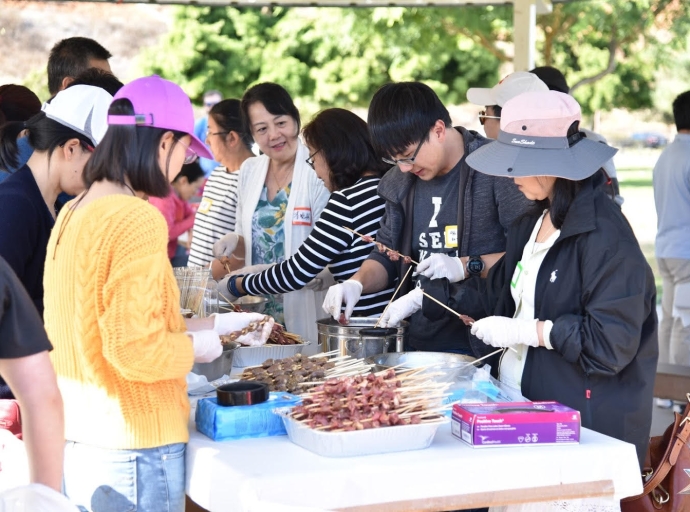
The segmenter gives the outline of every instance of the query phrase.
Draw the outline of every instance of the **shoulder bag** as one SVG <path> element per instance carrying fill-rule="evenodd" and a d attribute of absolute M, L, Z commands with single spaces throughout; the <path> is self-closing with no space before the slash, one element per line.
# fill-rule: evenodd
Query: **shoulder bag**
<path fill-rule="evenodd" d="M 690 449 L 687 443 L 690 436 L 690 394 L 688 394 L 688 402 L 682 415 L 675 412 L 675 421 L 666 430 L 663 436 L 651 437 L 648 448 L 642 476 L 644 487 L 642 494 L 621 500 L 621 512 L 673 512 L 690 511 Z"/>

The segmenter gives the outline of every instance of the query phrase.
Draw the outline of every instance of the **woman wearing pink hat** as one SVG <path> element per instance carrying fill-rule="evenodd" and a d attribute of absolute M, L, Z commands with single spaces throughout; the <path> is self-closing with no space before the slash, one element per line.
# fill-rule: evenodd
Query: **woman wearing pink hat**
<path fill-rule="evenodd" d="M 210 362 L 222 353 L 219 335 L 242 329 L 262 315 L 230 313 L 209 318 L 184 321 L 179 310 L 179 294 L 166 249 L 168 239 L 166 223 L 158 211 L 142 198 L 164 196 L 184 163 L 192 161 L 199 155 L 212 157 L 202 142 L 193 136 L 193 112 L 189 99 L 177 85 L 154 76 L 133 81 L 118 91 L 108 111 L 109 128 L 84 171 L 85 192 L 61 210 L 49 242 L 45 273 L 45 324 L 54 348 L 52 358 L 65 404 L 65 493 L 85 511 L 184 511 L 185 453 L 189 412 L 185 377 L 195 362 Z M 262 330 L 245 335 L 266 340 L 273 322 L 267 322 Z"/>
<path fill-rule="evenodd" d="M 485 344 L 494 347 L 510 347 L 494 365 L 501 381 L 519 389 L 529 400 L 555 400 L 581 411 L 582 426 L 636 445 L 639 462 L 643 463 L 651 428 L 652 396 L 658 353 L 654 276 L 624 215 L 599 186 L 605 177 L 599 168 L 617 152 L 614 148 L 588 139 L 579 131 L 580 107 L 571 96 L 553 91 L 524 93 L 504 103 L 497 140 L 468 155 L 468 164 L 484 174 L 512 178 L 526 197 L 544 204 L 543 214 L 519 219 L 508 232 L 506 253 L 485 279 L 471 279 L 454 286 L 444 279 L 434 281 L 425 291 L 457 311 L 477 319 L 470 332 Z M 430 319 L 449 312 L 425 298 L 421 309 Z"/>

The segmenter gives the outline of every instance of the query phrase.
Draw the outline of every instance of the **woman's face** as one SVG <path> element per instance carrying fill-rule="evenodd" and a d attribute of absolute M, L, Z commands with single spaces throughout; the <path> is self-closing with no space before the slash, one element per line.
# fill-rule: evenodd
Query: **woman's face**
<path fill-rule="evenodd" d="M 187 134 L 175 140 L 173 132 L 166 132 L 161 139 L 159 146 L 159 165 L 163 173 L 171 184 L 181 170 L 188 152 L 192 153 L 189 147 L 192 138 Z"/>
<path fill-rule="evenodd" d="M 310 146 L 308 146 L 310 161 L 314 161 L 312 166 L 319 179 L 321 179 L 326 187 L 330 192 L 334 191 L 333 185 L 330 178 L 330 169 L 324 156 L 323 151 L 317 150 Z"/>
<path fill-rule="evenodd" d="M 82 178 L 83 171 L 86 164 L 92 155 L 93 149 L 88 149 L 75 138 L 70 140 L 58 149 L 62 150 L 60 156 L 60 165 L 62 169 L 59 178 L 59 186 L 62 191 L 73 196 L 77 195 L 83 191 L 85 187 Z"/>
<path fill-rule="evenodd" d="M 289 115 L 274 115 L 268 112 L 263 104 L 255 101 L 248 109 L 252 135 L 260 150 L 271 159 L 280 162 L 284 162 L 294 159 L 298 145 L 298 130 L 296 121 Z"/>
<path fill-rule="evenodd" d="M 206 143 L 210 148 L 215 160 L 222 163 L 226 160 L 228 149 L 226 142 L 228 135 L 216 122 L 210 114 L 208 117 L 208 130 L 206 136 Z"/>
<path fill-rule="evenodd" d="M 527 199 L 539 201 L 549 198 L 551 195 L 556 178 L 551 176 L 533 176 L 529 177 L 513 178 L 515 183 L 520 191 L 524 194 Z"/>

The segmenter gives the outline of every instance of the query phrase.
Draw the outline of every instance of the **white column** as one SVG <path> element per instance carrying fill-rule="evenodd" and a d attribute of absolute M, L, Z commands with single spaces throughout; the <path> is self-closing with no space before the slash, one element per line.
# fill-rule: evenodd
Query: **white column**
<path fill-rule="evenodd" d="M 534 61 L 536 38 L 536 0 L 514 0 L 514 31 L 513 35 L 514 45 L 514 71 L 528 71 L 534 67 Z"/>

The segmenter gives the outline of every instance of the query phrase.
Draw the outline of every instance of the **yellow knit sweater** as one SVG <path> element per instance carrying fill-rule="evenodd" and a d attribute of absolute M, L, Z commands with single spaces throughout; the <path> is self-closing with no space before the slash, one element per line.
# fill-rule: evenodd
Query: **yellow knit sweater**
<path fill-rule="evenodd" d="M 45 297 L 45 326 L 54 348 L 51 355 L 64 401 L 67 440 L 113 449 L 140 449 L 187 441 L 189 408 L 185 377 L 192 367 L 194 358 L 191 340 L 184 334 L 185 322 L 179 311 L 179 293 L 167 254 L 168 233 L 165 221 L 156 209 L 141 199 L 119 194 L 100 198 L 70 213 L 68 206 L 62 209 L 49 241 L 44 279 Z"/>

